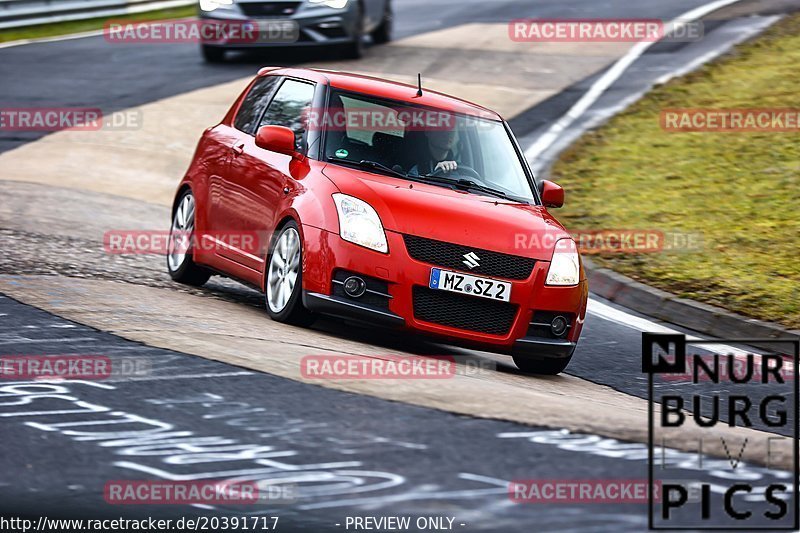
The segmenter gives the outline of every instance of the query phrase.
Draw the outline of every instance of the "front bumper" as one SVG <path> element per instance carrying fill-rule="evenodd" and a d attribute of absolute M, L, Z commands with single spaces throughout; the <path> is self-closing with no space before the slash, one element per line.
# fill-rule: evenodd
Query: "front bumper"
<path fill-rule="evenodd" d="M 562 359 L 570 357 L 576 349 L 577 343 L 563 339 L 546 339 L 529 337 L 525 337 L 516 341 L 513 346 L 512 351 L 512 355 L 548 359 Z"/>
<path fill-rule="evenodd" d="M 311 310 L 380 325 L 406 329 L 452 342 L 497 352 L 541 358 L 562 358 L 570 356 L 574 350 L 581 332 L 585 317 L 588 288 L 585 280 L 576 287 L 547 287 L 544 283 L 549 265 L 547 261 L 537 261 L 530 276 L 524 280 L 504 280 L 512 283 L 511 304 L 517 308 L 508 332 L 495 334 L 454 327 L 422 320 L 415 316 L 414 297 L 415 289 L 427 288 L 431 271 L 436 265 L 420 262 L 409 256 L 402 234 L 386 231 L 390 254 L 383 254 L 343 241 L 338 234 L 305 225 L 301 228 L 306 249 L 303 270 L 303 302 Z M 384 306 L 365 304 L 345 296 L 335 286 L 334 278 L 340 277 L 342 272 L 354 273 L 384 285 L 389 298 Z M 546 312 L 573 316 L 568 334 L 563 338 L 549 338 L 533 326 L 532 321 L 536 312 Z M 478 301 L 476 297 L 464 296 L 467 301 Z"/>
<path fill-rule="evenodd" d="M 236 38 L 229 40 L 223 38 L 210 42 L 205 42 L 204 45 L 232 50 L 236 49 L 241 50 L 270 47 L 302 47 L 344 44 L 352 42 L 357 34 L 358 21 L 356 12 L 352 8 L 338 9 L 304 6 L 292 15 L 284 17 L 271 17 L 249 16 L 242 12 L 219 11 L 207 12 L 200 12 L 199 18 L 209 24 L 236 25 L 248 22 L 262 27 L 259 37 L 255 40 Z M 292 27 L 291 33 L 280 28 Z M 263 29 L 266 26 L 270 27 L 269 31 Z"/>
<path fill-rule="evenodd" d="M 321 313 L 383 326 L 396 328 L 405 326 L 405 319 L 389 311 L 383 311 L 346 298 L 310 292 L 304 290 L 302 294 L 302 300 L 305 307 L 312 311 Z"/>

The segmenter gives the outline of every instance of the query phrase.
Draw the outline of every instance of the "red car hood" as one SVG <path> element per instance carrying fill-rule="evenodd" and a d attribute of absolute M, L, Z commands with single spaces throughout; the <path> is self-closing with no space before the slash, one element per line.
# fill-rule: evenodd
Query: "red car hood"
<path fill-rule="evenodd" d="M 386 230 L 415 235 L 477 248 L 549 261 L 556 241 L 570 235 L 542 206 L 518 204 L 486 196 L 458 191 L 443 187 L 412 182 L 396 178 L 355 170 L 328 164 L 322 171 L 344 193 L 366 201 L 376 210 Z"/>

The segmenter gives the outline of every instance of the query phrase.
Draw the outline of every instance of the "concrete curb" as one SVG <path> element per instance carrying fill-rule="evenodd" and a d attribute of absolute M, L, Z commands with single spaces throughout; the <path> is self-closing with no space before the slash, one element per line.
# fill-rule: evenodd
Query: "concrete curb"
<path fill-rule="evenodd" d="M 734 339 L 778 339 L 796 341 L 800 340 L 800 330 L 789 330 L 777 324 L 744 317 L 721 308 L 678 297 L 670 293 L 651 287 L 605 268 L 599 268 L 589 259 L 583 258 L 591 292 L 620 305 L 655 318 L 705 334 L 715 337 Z M 775 344 L 754 342 L 749 344 L 769 350 L 778 350 Z"/>

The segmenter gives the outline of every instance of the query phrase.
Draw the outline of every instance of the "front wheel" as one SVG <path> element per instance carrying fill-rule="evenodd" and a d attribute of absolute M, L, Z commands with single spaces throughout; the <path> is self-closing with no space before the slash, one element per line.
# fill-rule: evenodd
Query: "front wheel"
<path fill-rule="evenodd" d="M 221 63 L 225 61 L 225 51 L 223 48 L 207 45 L 201 45 L 201 52 L 204 59 L 207 63 Z"/>
<path fill-rule="evenodd" d="M 392 37 L 393 23 L 393 13 L 391 7 L 390 2 L 387 0 L 385 11 L 382 22 L 371 34 L 372 39 L 375 44 L 384 44 L 390 42 Z"/>
<path fill-rule="evenodd" d="M 280 322 L 298 325 L 308 325 L 313 322 L 314 315 L 303 306 L 302 299 L 302 242 L 297 224 L 293 221 L 289 221 L 281 230 L 274 242 L 269 256 L 265 284 L 265 295 L 267 311 L 272 319 Z"/>
<path fill-rule="evenodd" d="M 524 356 L 513 356 L 513 360 L 520 371 L 531 374 L 548 375 L 555 375 L 559 374 L 565 370 L 572 359 L 572 355 L 567 357 L 555 359 L 537 359 Z"/>
<path fill-rule="evenodd" d="M 364 53 L 364 27 L 363 12 L 360 7 L 358 9 L 357 20 L 352 41 L 343 45 L 341 49 L 341 56 L 346 59 L 351 59 L 356 60 L 362 58 Z"/>
<path fill-rule="evenodd" d="M 211 276 L 211 272 L 195 263 L 193 257 L 193 244 L 195 237 L 195 214 L 196 206 L 192 191 L 188 190 L 181 195 L 174 213 L 169 237 L 167 255 L 167 265 L 169 274 L 174 281 L 193 286 L 201 286 L 206 283 Z"/>

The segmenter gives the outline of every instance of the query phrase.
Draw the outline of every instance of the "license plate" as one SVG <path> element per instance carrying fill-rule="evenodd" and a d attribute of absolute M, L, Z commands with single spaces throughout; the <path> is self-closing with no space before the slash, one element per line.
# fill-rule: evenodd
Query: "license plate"
<path fill-rule="evenodd" d="M 490 279 L 449 271 L 434 268 L 431 272 L 429 286 L 431 289 L 442 290 L 500 301 L 508 302 L 510 299 L 511 287 L 511 283 Z"/>

